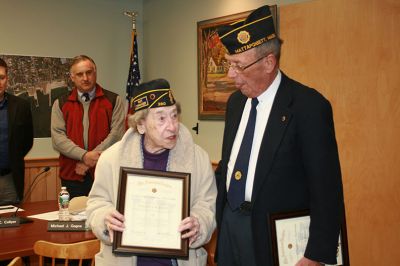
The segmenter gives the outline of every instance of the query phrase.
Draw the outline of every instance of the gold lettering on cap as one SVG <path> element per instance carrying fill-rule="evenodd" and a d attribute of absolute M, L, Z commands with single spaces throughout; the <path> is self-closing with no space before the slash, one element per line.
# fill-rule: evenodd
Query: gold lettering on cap
<path fill-rule="evenodd" d="M 242 30 L 244 31 L 240 31 L 237 35 L 237 40 L 240 42 L 238 43 L 244 44 L 248 43 L 250 39 L 250 35 L 249 32 Z"/>
<path fill-rule="evenodd" d="M 239 53 L 243 52 L 260 45 L 267 41 L 267 38 L 265 37 L 262 38 L 254 42 L 241 47 L 241 48 L 236 49 L 235 52 L 236 54 Z"/>

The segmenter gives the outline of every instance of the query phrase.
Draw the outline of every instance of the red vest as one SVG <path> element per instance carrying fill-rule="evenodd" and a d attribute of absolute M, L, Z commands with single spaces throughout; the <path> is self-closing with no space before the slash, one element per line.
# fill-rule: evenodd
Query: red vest
<path fill-rule="evenodd" d="M 110 134 L 113 109 L 117 95 L 111 92 L 105 90 L 97 84 L 96 85 L 95 97 L 91 100 L 89 108 L 88 149 L 86 150 L 91 151 L 105 139 Z M 82 121 L 84 112 L 82 103 L 79 100 L 77 90 L 75 87 L 66 99 L 62 100 L 62 96 L 59 100 L 60 107 L 62 111 L 66 128 L 66 133 L 69 139 L 73 141 L 75 144 L 84 149 L 83 129 L 83 125 Z M 60 178 L 67 180 L 82 180 L 83 176 L 79 175 L 75 173 L 75 168 L 78 161 L 67 157 L 60 153 Z M 90 170 L 93 178 L 94 176 L 94 168 Z"/>

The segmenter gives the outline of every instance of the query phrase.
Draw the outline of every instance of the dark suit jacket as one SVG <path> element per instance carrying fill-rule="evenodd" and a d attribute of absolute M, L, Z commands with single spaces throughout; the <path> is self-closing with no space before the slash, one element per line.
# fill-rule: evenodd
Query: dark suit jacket
<path fill-rule="evenodd" d="M 315 90 L 307 87 L 289 78 L 282 73 L 282 80 L 277 92 L 262 141 L 256 168 L 252 196 L 252 227 L 256 260 L 259 266 L 273 265 L 271 254 L 271 235 L 269 221 L 269 215 L 273 213 L 309 209 L 311 214 L 310 234 L 305 256 L 316 261 L 334 264 L 336 260 L 336 251 L 340 227 L 344 211 L 341 174 L 331 106 L 329 102 Z M 232 147 L 247 98 L 238 90 L 230 96 L 227 106 L 222 155 L 216 174 L 218 186 L 217 209 L 217 224 L 221 224 L 223 208 L 226 204 L 226 172 Z"/>
<path fill-rule="evenodd" d="M 10 165 L 17 193 L 21 201 L 23 199 L 24 185 L 24 158 L 31 148 L 33 144 L 33 124 L 30 103 L 19 97 L 7 93 L 8 101 L 8 123 L 9 153 Z"/>

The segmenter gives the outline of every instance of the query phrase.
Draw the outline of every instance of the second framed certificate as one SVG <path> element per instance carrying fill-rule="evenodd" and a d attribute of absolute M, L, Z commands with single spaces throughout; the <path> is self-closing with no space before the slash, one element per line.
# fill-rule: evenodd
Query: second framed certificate
<path fill-rule="evenodd" d="M 270 222 L 271 228 L 274 265 L 283 266 L 290 266 L 295 265 L 297 261 L 303 257 L 308 241 L 310 221 L 309 211 L 305 210 L 303 211 L 290 212 L 274 214 L 270 216 Z M 344 219 L 342 224 L 338 241 L 337 252 L 336 256 L 337 262 L 336 266 L 348 266 L 349 262 L 347 240 L 346 224 Z"/>
<path fill-rule="evenodd" d="M 183 240 L 180 233 L 177 230 L 181 220 L 190 215 L 189 214 L 190 182 L 190 173 L 169 172 L 120 167 L 120 181 L 118 192 L 117 210 L 125 216 L 125 228 L 124 232 L 115 232 L 115 238 L 113 244 L 113 252 L 158 257 L 188 258 L 188 239 Z"/>

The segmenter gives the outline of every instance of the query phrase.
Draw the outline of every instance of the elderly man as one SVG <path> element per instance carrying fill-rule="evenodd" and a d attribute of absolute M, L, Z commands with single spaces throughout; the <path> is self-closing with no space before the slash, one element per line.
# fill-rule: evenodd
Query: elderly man
<path fill-rule="evenodd" d="M 297 266 L 306 265 L 336 264 L 336 253 L 340 227 L 344 211 L 341 175 L 337 146 L 335 136 L 331 105 L 320 93 L 287 77 L 279 68 L 281 41 L 276 34 L 269 6 L 264 6 L 255 10 L 245 20 L 217 29 L 220 39 L 230 53 L 225 56 L 229 75 L 239 90 L 232 94 L 228 101 L 227 106 L 222 155 L 217 171 L 218 194 L 217 199 L 217 222 L 219 230 L 217 256 L 218 266 L 238 265 L 249 266 L 257 265 L 264 266 L 274 265 L 272 254 L 271 236 L 269 218 L 271 214 L 309 209 L 311 220 L 308 240 L 304 255 L 300 260 L 294 262 Z"/>
<path fill-rule="evenodd" d="M 168 82 L 164 78 L 140 84 L 133 96 L 134 114 L 130 116 L 128 122 L 130 127 L 121 140 L 101 155 L 96 172 L 96 178 L 89 196 L 87 210 L 88 222 L 96 236 L 102 240 L 102 250 L 96 257 L 96 265 L 125 265 L 152 266 L 156 265 L 205 266 L 207 261 L 207 253 L 202 247 L 210 238 L 216 225 L 215 218 L 215 210 L 216 188 L 214 175 L 208 155 L 202 148 L 195 144 L 188 129 L 179 123 L 179 117 L 180 109 L 173 96 Z M 113 253 L 110 245 L 115 231 L 133 231 L 135 225 L 125 223 L 125 217 L 115 209 L 118 198 L 117 190 L 120 179 L 120 167 L 129 167 L 165 171 L 191 173 L 190 186 L 190 216 L 183 219 L 180 223 L 171 225 L 173 232 L 180 232 L 182 238 L 189 240 L 189 260 L 170 258 L 131 256 L 119 256 Z M 153 222 L 150 217 L 136 222 L 140 224 Z M 150 237 L 155 232 L 149 232 Z M 168 190 L 164 189 L 164 193 L 168 193 Z M 142 237 L 146 237 L 145 233 Z"/>
<path fill-rule="evenodd" d="M 33 144 L 33 124 L 30 104 L 21 98 L 7 93 L 6 91 L 8 78 L 8 67 L 5 61 L 0 58 L 0 205 L 15 203 L 23 199 L 24 187 L 24 158 L 31 148 Z"/>
<path fill-rule="evenodd" d="M 110 91 L 103 89 L 97 82 L 97 70 L 95 62 L 89 57 L 84 55 L 74 57 L 70 69 L 70 77 L 74 84 L 73 90 L 68 94 L 62 96 L 54 102 L 52 109 L 51 124 L 51 132 L 53 145 L 54 149 L 60 152 L 60 175 L 62 186 L 66 186 L 72 198 L 78 196 L 87 196 L 93 183 L 95 167 L 101 152 L 119 140 L 123 134 L 124 130 L 124 108 L 122 99 L 116 94 Z"/>

